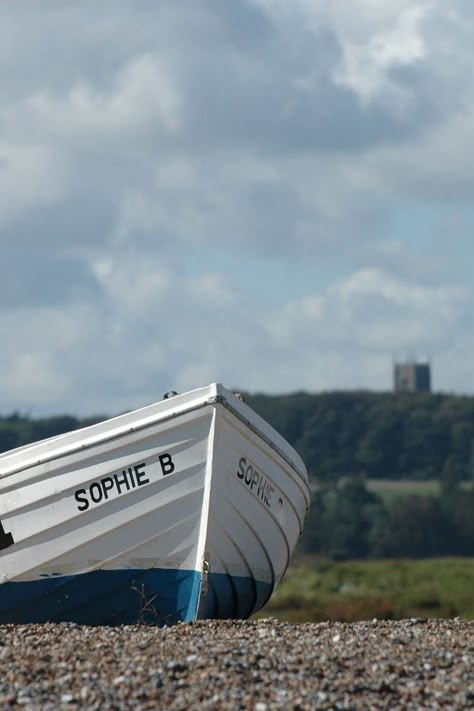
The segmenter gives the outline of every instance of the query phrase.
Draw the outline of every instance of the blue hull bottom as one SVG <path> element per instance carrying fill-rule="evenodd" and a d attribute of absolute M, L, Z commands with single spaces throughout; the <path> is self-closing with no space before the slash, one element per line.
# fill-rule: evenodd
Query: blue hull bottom
<path fill-rule="evenodd" d="M 91 625 L 111 625 L 143 623 L 161 625 L 196 619 L 200 593 L 201 573 L 194 571 L 159 569 L 143 570 L 100 570 L 73 576 L 54 576 L 27 582 L 7 582 L 0 585 L 0 624 L 13 623 L 72 622 Z M 233 577 L 222 574 L 210 573 L 208 581 L 208 589 L 204 616 L 208 618 L 245 618 L 265 604 L 271 593 L 271 586 L 246 577 Z"/>

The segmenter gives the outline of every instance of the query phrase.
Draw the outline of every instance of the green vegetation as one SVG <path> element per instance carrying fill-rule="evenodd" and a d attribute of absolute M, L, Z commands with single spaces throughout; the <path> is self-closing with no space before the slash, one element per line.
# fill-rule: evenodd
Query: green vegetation
<path fill-rule="evenodd" d="M 363 480 L 347 479 L 332 487 L 321 486 L 313 493 L 311 505 L 300 544 L 300 550 L 334 560 L 381 558 L 420 558 L 438 556 L 474 556 L 474 490 L 458 486 L 452 487 L 441 486 L 440 493 L 435 495 L 403 494 L 383 498 L 367 488 Z"/>
<path fill-rule="evenodd" d="M 351 621 L 367 619 L 399 619 L 409 617 L 462 617 L 474 619 L 474 560 L 447 558 L 417 561 L 402 560 L 356 561 L 337 563 L 308 558 L 300 559 L 288 571 L 269 602 L 258 616 L 272 616 L 293 622 L 330 620 Z"/>
<path fill-rule="evenodd" d="M 355 392 L 331 392 L 318 394 L 297 393 L 289 395 L 273 396 L 258 394 L 246 396 L 246 401 L 284 436 L 297 450 L 302 457 L 314 482 L 334 483 L 342 478 L 355 476 L 369 479 L 427 481 L 434 480 L 455 483 L 473 478 L 474 397 L 435 394 Z M 40 439 L 81 427 L 99 421 L 99 417 L 82 420 L 67 415 L 35 420 L 18 414 L 0 417 L 0 452 Z"/>
<path fill-rule="evenodd" d="M 440 481 L 434 480 L 423 480 L 425 481 L 412 480 L 370 479 L 365 482 L 367 490 L 380 498 L 384 504 L 390 504 L 396 499 L 414 495 L 428 497 L 439 497 L 441 493 Z M 467 485 L 467 482 L 462 483 Z"/>
<path fill-rule="evenodd" d="M 473 454 L 474 398 L 434 394 L 354 392 L 331 392 L 312 395 L 304 393 L 281 396 L 253 395 L 246 396 L 247 402 L 279 431 L 297 450 L 305 462 L 311 477 L 320 482 L 331 482 L 347 476 L 361 476 L 368 479 L 417 480 L 439 480 L 443 477 L 457 481 L 473 478 Z"/>
<path fill-rule="evenodd" d="M 33 419 L 16 413 L 11 415 L 0 418 L 0 453 L 40 440 L 68 432 L 83 427 L 90 425 L 105 419 L 104 417 L 93 417 L 81 420 L 75 417 L 67 415 L 57 416 L 47 418 Z"/>
<path fill-rule="evenodd" d="M 299 550 L 334 560 L 389 558 L 419 558 L 437 556 L 474 556 L 474 488 L 474 398 L 434 394 L 349 392 L 333 392 L 314 395 L 303 393 L 275 397 L 263 395 L 247 396 L 247 402 L 293 444 L 307 465 L 313 489 L 312 504 Z"/>
<path fill-rule="evenodd" d="M 299 551 L 335 560 L 390 558 L 418 558 L 438 556 L 474 556 L 474 397 L 433 394 L 354 392 L 333 392 L 314 395 L 303 393 L 282 396 L 246 395 L 247 402 L 279 431 L 298 451 L 307 465 L 313 491 L 312 503 Z M 36 420 L 16 414 L 0 418 L 0 452 L 87 425 L 104 418 L 81 420 L 67 415 Z"/>

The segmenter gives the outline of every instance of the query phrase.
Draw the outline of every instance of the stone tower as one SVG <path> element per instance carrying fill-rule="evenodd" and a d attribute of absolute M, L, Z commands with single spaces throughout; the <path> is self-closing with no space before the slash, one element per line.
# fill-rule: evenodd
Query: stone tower
<path fill-rule="evenodd" d="M 431 388 L 431 376 L 429 363 L 419 363 L 412 361 L 411 362 L 397 363 L 394 364 L 394 388 L 395 392 L 430 392 Z"/>

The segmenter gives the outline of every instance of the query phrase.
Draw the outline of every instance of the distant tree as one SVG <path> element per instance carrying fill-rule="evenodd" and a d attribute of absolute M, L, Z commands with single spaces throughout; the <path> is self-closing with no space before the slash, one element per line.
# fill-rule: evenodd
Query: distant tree
<path fill-rule="evenodd" d="M 321 553 L 324 548 L 325 537 L 324 524 L 325 504 L 326 490 L 318 490 L 312 494 L 310 507 L 307 518 L 305 522 L 302 538 L 297 548 L 301 551 L 311 553 Z"/>
<path fill-rule="evenodd" d="M 388 507 L 386 523 L 381 532 L 379 540 L 373 542 L 372 554 L 376 557 L 402 557 L 417 558 L 435 556 L 455 553 L 457 548 L 457 538 L 455 528 L 450 518 L 443 509 L 438 498 L 432 497 L 409 496 L 397 499 Z"/>
<path fill-rule="evenodd" d="M 301 549 L 308 552 L 317 553 L 336 560 L 343 560 L 353 558 L 366 558 L 370 552 L 370 538 L 371 530 L 377 515 L 382 509 L 382 503 L 376 495 L 368 491 L 361 480 L 352 478 L 344 482 L 338 487 L 317 492 L 313 497 L 312 503 L 305 528 Z"/>
<path fill-rule="evenodd" d="M 34 440 L 39 440 L 44 439 L 68 432 L 77 429 L 80 425 L 79 421 L 74 417 L 66 415 L 57 416 L 39 419 L 32 422 L 32 436 Z"/>
<path fill-rule="evenodd" d="M 4 452 L 19 446 L 18 442 L 19 444 L 21 433 L 20 428 L 16 424 L 6 421 L 2 421 L 0 424 L 0 452 Z"/>
<path fill-rule="evenodd" d="M 422 479 L 433 478 L 440 480 L 445 493 L 450 487 L 453 492 L 458 483 L 472 476 L 474 416 L 474 398 L 470 397 L 420 393 L 380 393 L 356 391 L 312 394 L 302 392 L 273 396 L 262 394 L 246 395 L 247 402 L 279 431 L 297 450 L 305 462 L 312 480 L 328 488 L 358 472 L 369 478 L 408 479 Z M 70 431 L 105 418 L 92 417 L 82 420 L 66 415 L 34 420 L 16 413 L 0 419 L 0 451 L 5 451 L 27 443 Z"/>
<path fill-rule="evenodd" d="M 442 467 L 440 480 L 442 497 L 445 500 L 453 495 L 457 492 L 459 484 L 463 478 L 464 470 L 464 465 L 458 454 L 451 454 L 446 459 Z"/>
<path fill-rule="evenodd" d="M 67 432 L 76 429 L 80 426 L 80 421 L 74 417 L 65 415 L 39 419 L 35 420 L 15 414 L 0 419 L 0 452 L 4 452 L 33 442 Z"/>
<path fill-rule="evenodd" d="M 285 396 L 247 396 L 247 401 L 295 446 L 303 458 L 312 477 L 327 484 L 360 471 L 370 478 L 413 479 L 421 480 L 432 478 L 440 479 L 443 468 L 450 457 L 455 457 L 463 479 L 468 479 L 474 423 L 474 399 L 469 397 L 416 393 L 329 392 L 316 395 L 301 393 Z"/>
<path fill-rule="evenodd" d="M 449 512 L 450 518 L 453 524 L 457 541 L 457 548 L 456 553 L 461 555 L 474 556 L 474 490 L 468 490 L 458 487 L 452 496 L 449 502 Z"/>

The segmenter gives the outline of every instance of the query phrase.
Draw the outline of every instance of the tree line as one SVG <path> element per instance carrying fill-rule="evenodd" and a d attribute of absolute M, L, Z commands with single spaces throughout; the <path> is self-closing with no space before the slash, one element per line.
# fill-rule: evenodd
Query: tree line
<path fill-rule="evenodd" d="M 474 489 L 466 485 L 474 486 L 474 398 L 439 394 L 351 392 L 329 392 L 316 395 L 304 393 L 274 397 L 261 394 L 247 397 L 247 401 L 294 446 L 305 461 L 314 489 L 311 506 L 299 550 L 336 560 L 382 558 L 418 558 L 447 555 L 474 556 Z M 435 496 L 402 494 L 386 500 L 367 488 L 370 479 L 387 479 L 401 481 L 437 480 L 441 494 Z"/>
<path fill-rule="evenodd" d="M 277 396 L 250 393 L 245 396 L 246 402 L 279 431 L 297 450 L 307 465 L 313 490 L 312 503 L 300 545 L 300 550 L 338 560 L 357 558 L 425 557 L 444 555 L 474 555 L 474 488 L 467 485 L 474 480 L 474 397 L 433 394 L 405 394 L 360 392 L 330 392 L 318 394 L 299 393 Z M 81 419 L 68 415 L 35 419 L 15 413 L 0 418 L 0 452 L 98 422 L 105 417 Z M 405 481 L 438 480 L 441 492 L 439 496 L 399 496 L 387 501 L 368 489 L 366 483 L 371 479 L 387 479 Z"/>
<path fill-rule="evenodd" d="M 474 556 L 474 489 L 465 489 L 458 485 L 446 487 L 442 486 L 440 496 L 402 494 L 386 501 L 366 487 L 364 480 L 351 479 L 340 482 L 336 487 L 323 487 L 314 492 L 302 539 L 299 546 L 301 551 L 336 560 L 391 558 L 424 558 L 438 556 Z"/>
<path fill-rule="evenodd" d="M 329 392 L 318 394 L 299 393 L 290 395 L 274 396 L 259 394 L 246 397 L 247 402 L 293 445 L 303 459 L 312 479 L 327 483 L 351 476 L 400 480 L 426 480 L 447 478 L 462 481 L 473 477 L 474 441 L 474 397 L 417 393 Z"/>
<path fill-rule="evenodd" d="M 316 394 L 301 393 L 286 395 L 247 394 L 245 398 L 248 404 L 281 433 L 296 449 L 305 463 L 311 479 L 318 482 L 331 483 L 347 477 L 418 480 L 449 479 L 454 482 L 471 479 L 474 473 L 474 397 L 435 394 L 355 392 L 332 392 Z M 105 418 L 100 416 L 81 419 L 68 415 L 34 419 L 17 413 L 0 417 L 0 452 L 97 422 Z"/>
<path fill-rule="evenodd" d="M 100 416 L 81 419 L 68 415 L 62 415 L 35 419 L 14 412 L 13 414 L 5 416 L 0 416 L 0 453 L 34 442 L 68 432 L 100 421 L 106 418 Z"/>

